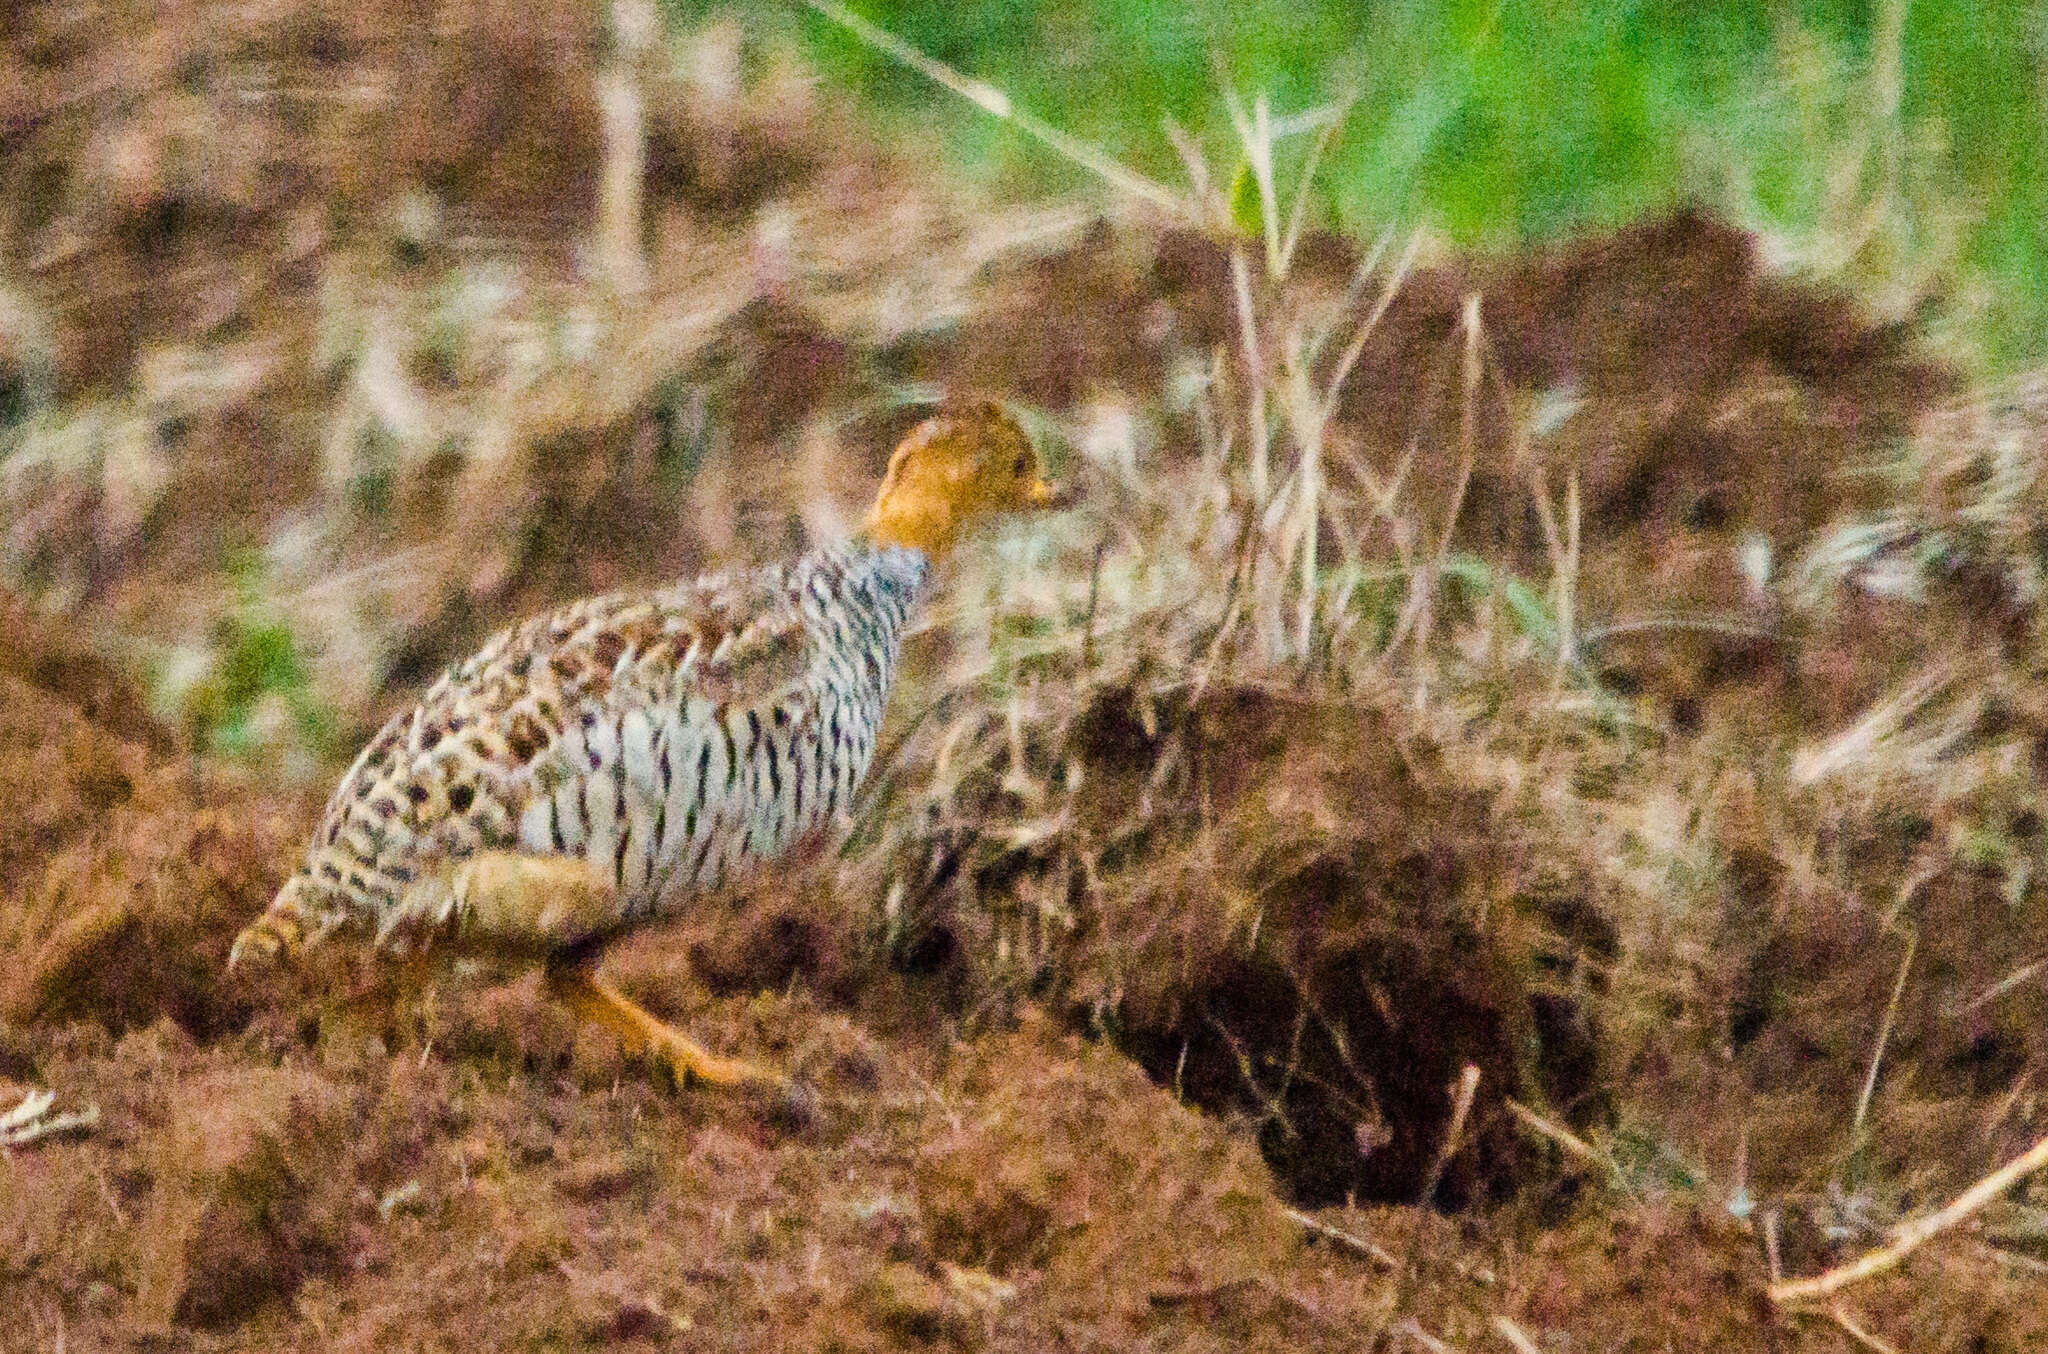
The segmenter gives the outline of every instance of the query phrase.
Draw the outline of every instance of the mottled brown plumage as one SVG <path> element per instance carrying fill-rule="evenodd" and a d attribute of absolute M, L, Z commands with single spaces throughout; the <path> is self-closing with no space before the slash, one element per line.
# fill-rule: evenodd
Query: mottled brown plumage
<path fill-rule="evenodd" d="M 233 947 L 232 965 L 355 932 L 393 956 L 470 948 L 548 961 L 557 995 L 688 1074 L 714 1081 L 748 1081 L 752 1070 L 714 1058 L 589 977 L 582 961 L 605 938 L 645 917 L 671 911 L 779 856 L 850 802 L 872 757 L 905 626 L 937 557 L 978 514 L 1050 504 L 1036 454 L 1015 422 L 991 404 L 925 422 L 900 445 L 861 535 L 785 564 L 582 601 L 501 633 L 386 724 L 340 782 L 302 865 Z"/>

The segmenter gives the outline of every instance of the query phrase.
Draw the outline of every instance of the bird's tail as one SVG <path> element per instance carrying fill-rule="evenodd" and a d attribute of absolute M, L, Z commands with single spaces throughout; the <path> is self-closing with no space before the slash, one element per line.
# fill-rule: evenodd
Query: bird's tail
<path fill-rule="evenodd" d="M 287 881 L 262 915 L 240 932 L 231 949 L 228 962 L 229 970 L 248 964 L 264 964 L 297 955 L 305 945 L 309 919 L 301 903 L 305 875 L 296 874 Z"/>

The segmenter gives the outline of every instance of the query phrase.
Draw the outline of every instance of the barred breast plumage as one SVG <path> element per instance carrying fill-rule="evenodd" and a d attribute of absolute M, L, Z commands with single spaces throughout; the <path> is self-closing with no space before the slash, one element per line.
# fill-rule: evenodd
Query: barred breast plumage
<path fill-rule="evenodd" d="M 310 939 L 340 928 L 366 928 L 399 953 L 423 944 L 431 919 L 407 908 L 410 887 L 450 860 L 492 849 L 581 857 L 611 877 L 621 926 L 733 880 L 754 864 L 774 859 L 850 801 L 872 756 L 906 621 L 928 574 L 921 550 L 850 544 L 817 550 L 788 565 L 584 601 L 503 632 L 388 723 L 339 782 L 305 863 L 286 889 Z"/>

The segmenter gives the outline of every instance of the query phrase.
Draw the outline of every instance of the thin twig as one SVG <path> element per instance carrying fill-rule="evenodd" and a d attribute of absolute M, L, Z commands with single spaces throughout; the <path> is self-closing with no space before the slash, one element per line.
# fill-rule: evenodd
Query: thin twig
<path fill-rule="evenodd" d="M 1481 1074 L 1477 1065 L 1468 1063 L 1463 1068 L 1458 1082 L 1454 1089 L 1453 1112 L 1419 1201 L 1423 1208 L 1431 1207 L 1443 1175 L 1451 1160 L 1461 1148 L 1464 1132 L 1475 1097 Z"/>
<path fill-rule="evenodd" d="M 1421 1346 L 1433 1354 L 1455 1354 L 1457 1348 L 1427 1331 L 1412 1316 L 1395 1324 L 1390 1332 Z"/>
<path fill-rule="evenodd" d="M 45 1090 L 28 1092 L 12 1110 L 0 1115 L 0 1148 L 23 1147 L 51 1137 L 89 1132 L 98 1124 L 100 1116 L 97 1106 L 88 1106 L 84 1111 L 50 1114 L 55 1100 L 54 1093 Z"/>
<path fill-rule="evenodd" d="M 1835 1324 L 1859 1344 L 1877 1354 L 1899 1354 L 1897 1347 L 1866 1330 L 1851 1317 L 1839 1301 L 1830 1306 L 1828 1314 Z"/>
<path fill-rule="evenodd" d="M 1401 1261 L 1393 1253 L 1372 1240 L 1328 1223 L 1298 1209 L 1279 1204 L 1279 1210 L 1282 1216 L 1322 1239 L 1365 1260 L 1383 1270 L 1391 1271 L 1399 1267 Z M 1498 1283 L 1498 1276 L 1490 1267 L 1460 1259 L 1453 1262 L 1452 1268 L 1461 1279 L 1477 1285 L 1490 1287 Z"/>
<path fill-rule="evenodd" d="M 2042 1138 L 2026 1152 L 1977 1182 L 1943 1209 L 1897 1227 L 1889 1241 L 1854 1260 L 1812 1277 L 1774 1283 L 1769 1290 L 1771 1300 L 1782 1304 L 1826 1298 L 1844 1288 L 1892 1268 L 1932 1238 L 1966 1220 L 2015 1183 L 2048 1164 L 2048 1137 Z"/>
<path fill-rule="evenodd" d="M 1410 1232 L 1406 1254 L 1399 1269 L 1395 1296 L 1386 1317 L 1389 1322 L 1398 1315 L 1404 1315 L 1420 1277 L 1416 1262 L 1433 1203 L 1445 1170 L 1460 1148 L 1481 1075 L 1477 1065 L 1468 1063 L 1463 1068 L 1458 1082 L 1451 1088 L 1453 1112 L 1417 1201 L 1415 1220 Z M 1364 1345 L 1369 1351 L 1381 1348 L 1389 1328 L 1384 1324 Z"/>

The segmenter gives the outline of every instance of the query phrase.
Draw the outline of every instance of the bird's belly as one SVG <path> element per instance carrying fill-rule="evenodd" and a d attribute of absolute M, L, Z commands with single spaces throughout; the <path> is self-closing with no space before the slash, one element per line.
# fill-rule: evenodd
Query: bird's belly
<path fill-rule="evenodd" d="M 681 905 L 691 897 L 740 880 L 751 868 L 780 857 L 846 803 L 865 766 L 871 739 L 833 738 L 829 719 L 776 717 L 773 709 L 720 713 L 707 705 L 651 718 L 632 711 L 605 728 L 565 742 L 562 778 L 541 775 L 520 820 L 520 845 L 530 851 L 582 856 L 611 876 L 619 892 L 622 921 Z"/>

